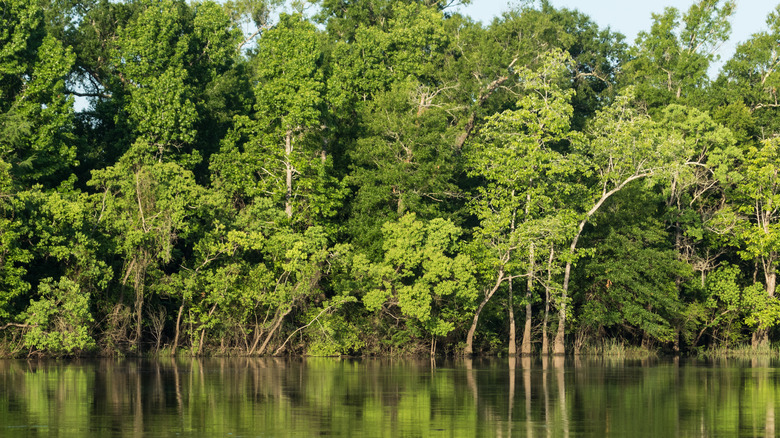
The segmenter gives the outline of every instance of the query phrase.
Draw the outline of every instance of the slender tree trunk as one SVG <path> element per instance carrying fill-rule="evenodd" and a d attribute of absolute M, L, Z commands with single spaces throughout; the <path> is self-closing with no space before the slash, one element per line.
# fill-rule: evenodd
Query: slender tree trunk
<path fill-rule="evenodd" d="M 183 312 L 185 305 L 185 301 L 183 298 L 179 309 L 176 322 L 175 331 L 174 342 L 172 351 L 171 355 L 175 355 L 178 348 L 178 344 L 180 336 L 180 332 L 181 320 Z"/>
<path fill-rule="evenodd" d="M 274 356 L 278 356 L 282 351 L 286 345 L 294 335 L 302 330 L 312 325 L 321 316 L 332 309 L 332 306 L 328 306 L 320 311 L 320 313 L 313 318 L 309 323 L 305 325 L 300 327 L 291 333 L 285 340 L 277 349 L 274 353 Z M 435 347 L 432 347 L 432 350 L 435 351 Z M 435 342 L 435 336 L 433 342 Z"/>
<path fill-rule="evenodd" d="M 535 247 L 533 243 L 531 243 L 529 249 L 529 262 L 528 275 L 526 289 L 526 308 L 525 323 L 522 342 L 521 353 L 525 355 L 531 354 L 531 340 L 532 318 L 532 304 L 535 264 Z"/>
<path fill-rule="evenodd" d="M 542 328 L 542 341 L 541 354 L 544 355 L 549 354 L 549 337 L 548 333 L 549 321 L 549 313 L 550 307 L 549 303 L 550 297 L 549 288 L 545 288 L 545 307 Z"/>
<path fill-rule="evenodd" d="M 504 279 L 504 271 L 502 266 L 499 270 L 498 276 L 496 282 L 491 290 L 486 293 L 484 298 L 478 307 L 475 313 L 472 324 L 467 334 L 466 345 L 464 352 L 464 354 L 469 355 L 473 354 L 473 340 L 478 322 L 479 316 L 484 307 L 500 286 Z"/>
<path fill-rule="evenodd" d="M 561 355 L 565 354 L 565 333 L 566 311 L 566 306 L 568 286 L 569 282 L 572 265 L 572 261 L 567 261 L 564 274 L 564 280 L 560 299 L 558 304 L 559 312 L 558 328 L 553 343 L 553 353 L 557 355 Z M 571 247 L 572 253 L 575 248 L 579 235 L 574 240 Z"/>
<path fill-rule="evenodd" d="M 765 270 L 765 279 L 766 283 L 767 295 L 771 298 L 775 296 L 776 284 L 776 270 L 774 264 L 776 257 L 774 252 L 770 254 L 769 259 L 766 263 Z"/>
<path fill-rule="evenodd" d="M 564 278 L 559 306 L 559 323 L 553 346 L 553 351 L 555 355 L 565 354 L 565 346 L 564 342 L 565 338 L 566 304 L 568 296 L 568 290 L 572 264 L 571 256 L 573 257 L 577 248 L 578 240 L 582 233 L 590 217 L 595 214 L 607 199 L 624 188 L 630 182 L 649 176 L 651 172 L 635 174 L 622 181 L 619 185 L 608 191 L 604 191 L 599 199 L 585 215 L 585 218 L 579 223 L 577 232 L 570 246 L 570 258 L 565 267 Z"/>
<path fill-rule="evenodd" d="M 206 329 L 204 328 L 201 329 L 201 330 L 199 342 L 198 347 L 198 356 L 201 356 L 204 342 Z"/>
<path fill-rule="evenodd" d="M 292 181 L 293 177 L 292 154 L 293 150 L 292 131 L 288 130 L 285 136 L 285 159 L 286 183 L 285 212 L 288 218 L 292 218 L 292 202 L 293 190 Z"/>
<path fill-rule="evenodd" d="M 568 295 L 568 289 L 572 265 L 571 258 L 566 264 L 564 273 L 564 277 L 559 305 L 559 321 L 557 330 L 553 345 L 553 353 L 557 355 L 561 355 L 565 354 L 565 333 L 566 311 L 566 307 Z M 587 218 L 580 223 L 578 233 L 574 238 L 570 246 L 570 252 L 572 256 L 576 249 L 579 238 L 587 220 Z"/>
<path fill-rule="evenodd" d="M 511 277 L 508 282 L 508 300 L 509 322 L 509 337 L 508 354 L 512 356 L 517 355 L 516 327 L 515 314 L 514 316 L 513 282 Z M 514 234 L 516 229 L 516 210 L 513 210 L 510 228 L 510 234 Z M 516 191 L 513 189 L 511 193 L 513 205 Z"/>
<path fill-rule="evenodd" d="M 455 146 L 457 150 L 461 150 L 466 141 L 472 132 L 475 126 L 477 111 L 485 102 L 495 90 L 499 88 L 502 84 L 504 82 L 510 78 L 509 74 L 498 78 L 489 84 L 487 86 L 480 94 L 463 130 L 462 134 L 457 137 Z M 518 59 L 514 58 L 512 62 L 508 66 L 507 70 L 511 69 Z"/>
<path fill-rule="evenodd" d="M 135 305 L 136 320 L 134 346 L 138 349 L 142 335 L 143 308 L 144 300 L 144 287 L 146 266 L 148 262 L 146 253 L 143 250 L 141 256 L 140 254 L 141 261 L 136 264 L 136 270 L 134 283 L 136 292 Z"/>
<path fill-rule="evenodd" d="M 269 343 L 276 331 L 280 326 L 285 316 L 291 312 L 292 307 L 288 307 L 288 309 L 282 313 L 278 315 L 274 323 L 265 340 L 262 345 L 258 351 L 259 356 L 264 354 Z M 250 356 L 252 353 L 250 351 Z"/>
<path fill-rule="evenodd" d="M 551 245 L 550 250 L 550 255 L 548 260 L 547 273 L 547 281 L 545 287 L 545 303 L 542 332 L 542 356 L 549 354 L 549 343 L 548 330 L 549 324 L 550 302 L 551 295 L 550 292 L 552 276 L 552 268 L 554 257 L 554 246 Z"/>
<path fill-rule="evenodd" d="M 247 355 L 250 356 L 253 354 L 257 347 L 262 337 L 262 333 L 261 329 L 260 324 L 255 324 L 254 340 L 251 347 L 248 351 Z"/>
<path fill-rule="evenodd" d="M 205 327 L 201 329 L 201 334 L 199 342 L 198 351 L 198 353 L 199 357 L 202 353 L 206 329 L 205 330 Z M 209 317 L 211 317 L 217 306 L 216 302 L 210 310 L 208 314 Z"/>
<path fill-rule="evenodd" d="M 511 356 L 515 356 L 517 353 L 516 342 L 516 326 L 514 314 L 513 291 L 513 283 L 512 279 L 509 279 L 508 284 L 508 301 L 509 323 L 509 337 L 508 354 Z"/>
<path fill-rule="evenodd" d="M 770 299 L 775 296 L 776 286 L 776 270 L 774 264 L 777 255 L 773 252 L 770 252 L 769 256 L 762 259 L 767 295 Z M 765 328 L 760 327 L 753 333 L 751 343 L 753 348 L 758 348 L 767 345 L 769 341 L 769 330 Z"/>

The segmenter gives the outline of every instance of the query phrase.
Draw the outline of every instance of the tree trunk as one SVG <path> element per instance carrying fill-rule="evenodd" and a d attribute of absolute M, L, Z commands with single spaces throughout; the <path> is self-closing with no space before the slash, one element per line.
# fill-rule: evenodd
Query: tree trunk
<path fill-rule="evenodd" d="M 509 323 L 509 337 L 508 354 L 511 356 L 515 356 L 517 353 L 516 340 L 516 327 L 514 314 L 513 291 L 513 284 L 512 279 L 509 279 L 508 284 L 508 301 Z"/>
<path fill-rule="evenodd" d="M 138 349 L 142 334 L 143 309 L 144 299 L 144 287 L 146 266 L 148 262 L 145 251 L 142 251 L 140 262 L 135 264 L 136 268 L 134 283 L 136 295 L 135 300 L 136 323 L 135 332 L 135 337 L 132 344 Z"/>
<path fill-rule="evenodd" d="M 503 266 L 499 271 L 496 282 L 491 290 L 486 293 L 484 298 L 478 307 L 475 313 L 472 324 L 468 332 L 466 342 L 466 346 L 464 350 L 464 355 L 469 355 L 473 354 L 473 340 L 478 322 L 479 316 L 484 307 L 500 286 L 500 285 L 504 278 Z"/>
<path fill-rule="evenodd" d="M 291 162 L 293 149 L 292 140 L 292 130 L 287 130 L 285 138 L 285 159 L 286 183 L 285 212 L 288 218 L 292 218 L 292 201 L 293 189 L 292 185 L 293 167 Z"/>
<path fill-rule="evenodd" d="M 534 279 L 535 261 L 535 255 L 534 244 L 531 242 L 529 249 L 529 262 L 528 275 L 526 289 L 526 308 L 525 323 L 521 351 L 522 354 L 527 355 L 531 354 L 531 339 L 532 317 L 532 304 Z"/>
<path fill-rule="evenodd" d="M 763 347 L 768 344 L 768 329 L 759 327 L 755 330 L 753 334 L 752 333 L 751 345 L 753 349 L 758 349 Z"/>
<path fill-rule="evenodd" d="M 578 240 L 582 233 L 590 217 L 597 212 L 600 207 L 614 194 L 620 191 L 630 182 L 649 176 L 652 172 L 647 172 L 633 175 L 622 181 L 619 185 L 608 191 L 604 191 L 599 199 L 585 215 L 585 218 L 579 223 L 577 232 L 572 241 L 570 248 L 570 259 L 566 264 L 564 279 L 559 307 L 559 323 L 553 347 L 554 354 L 565 354 L 565 349 L 564 340 L 565 334 L 566 304 L 570 277 L 572 265 L 571 257 L 573 257 L 577 248 Z"/>
<path fill-rule="evenodd" d="M 550 251 L 550 255 L 548 260 L 547 273 L 547 281 L 545 287 L 545 303 L 542 332 L 542 355 L 546 355 L 549 354 L 549 344 L 548 329 L 549 323 L 550 301 L 551 296 L 550 292 L 552 277 L 552 268 L 554 257 L 554 246 L 551 244 Z"/>
<path fill-rule="evenodd" d="M 504 76 L 501 76 L 489 84 L 487 86 L 480 94 L 463 130 L 462 134 L 456 138 L 456 150 L 460 151 L 474 129 L 476 122 L 477 111 L 497 88 L 504 82 L 510 78 L 509 74 Z M 512 66 L 519 60 L 515 58 L 508 66 L 507 70 L 511 70 Z"/>
<path fill-rule="evenodd" d="M 542 341 L 541 354 L 544 355 L 549 354 L 549 338 L 548 334 L 549 318 L 549 303 L 550 297 L 549 288 L 546 288 L 545 292 L 546 298 L 544 314 L 542 328 Z"/>
<path fill-rule="evenodd" d="M 178 343 L 180 335 L 180 329 L 181 319 L 183 312 L 185 304 L 184 298 L 183 299 L 178 312 L 177 317 L 175 328 L 174 345 L 173 343 L 172 355 L 175 355 L 178 348 Z"/>
<path fill-rule="evenodd" d="M 565 332 L 566 310 L 566 305 L 568 286 L 571 272 L 572 262 L 568 261 L 565 268 L 564 279 L 563 286 L 559 303 L 559 320 L 557 332 L 553 344 L 553 353 L 557 355 L 561 355 L 565 354 Z M 578 239 L 579 235 L 574 240 L 571 247 L 572 251 L 576 248 L 576 243 Z"/>
<path fill-rule="evenodd" d="M 200 341 L 199 339 L 198 353 L 199 357 L 202 353 L 203 346 L 204 342 L 206 329 L 205 330 L 205 327 L 201 329 Z M 212 307 L 208 314 L 210 318 L 213 314 L 217 306 L 216 302 Z"/>
<path fill-rule="evenodd" d="M 277 310 L 277 316 L 274 323 L 265 340 L 262 345 L 258 351 L 259 356 L 264 354 L 269 343 L 276 331 L 280 326 L 285 316 L 291 312 L 292 308 L 293 307 L 289 307 L 283 314 L 279 314 Z M 254 351 L 250 351 L 250 356 Z"/>
<path fill-rule="evenodd" d="M 776 257 L 776 252 L 770 252 L 769 256 L 762 259 L 767 295 L 770 299 L 775 296 L 776 286 L 776 270 L 774 264 Z M 755 349 L 763 347 L 767 345 L 769 341 L 769 329 L 760 327 L 753 333 L 751 343 L 753 348 Z"/>

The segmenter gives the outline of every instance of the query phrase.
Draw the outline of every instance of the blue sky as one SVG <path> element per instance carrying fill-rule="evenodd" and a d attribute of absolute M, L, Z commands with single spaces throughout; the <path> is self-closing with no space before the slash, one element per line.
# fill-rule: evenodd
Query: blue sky
<path fill-rule="evenodd" d="M 641 0 L 637 1 L 627 0 L 550 0 L 554 6 L 578 10 L 588 15 L 601 27 L 608 27 L 625 35 L 628 43 L 633 43 L 638 31 L 649 30 L 651 23 L 651 13 L 662 12 L 665 7 L 672 6 L 685 12 L 695 0 Z M 754 33 L 766 30 L 766 17 L 776 6 L 780 0 L 736 0 L 737 4 L 736 14 L 732 19 L 732 36 L 729 42 L 723 45 L 719 52 L 722 62 L 730 58 L 739 42 L 744 42 Z M 497 0 L 472 0 L 472 4 L 460 9 L 473 18 L 486 24 L 495 16 L 507 10 L 519 1 Z"/>

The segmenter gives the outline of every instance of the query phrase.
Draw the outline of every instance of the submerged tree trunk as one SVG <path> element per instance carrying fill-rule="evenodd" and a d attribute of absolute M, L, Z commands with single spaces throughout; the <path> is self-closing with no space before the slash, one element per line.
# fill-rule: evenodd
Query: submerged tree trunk
<path fill-rule="evenodd" d="M 561 355 L 565 354 L 565 333 L 566 311 L 567 293 L 572 265 L 572 261 L 567 261 L 564 274 L 564 278 L 562 290 L 558 305 L 559 313 L 558 328 L 553 343 L 553 353 L 557 355 Z M 571 246 L 572 254 L 575 248 L 579 235 L 574 240 Z"/>

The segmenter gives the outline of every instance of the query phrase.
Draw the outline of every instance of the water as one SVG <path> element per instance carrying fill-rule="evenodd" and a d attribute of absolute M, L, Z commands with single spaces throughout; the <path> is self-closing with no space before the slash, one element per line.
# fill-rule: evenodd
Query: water
<path fill-rule="evenodd" d="M 301 359 L 177 359 L 156 360 L 0 361 L 0 436 L 115 437 L 197 436 L 216 437 L 310 437 L 314 436 L 375 437 L 642 437 L 775 436 L 775 399 L 779 391 L 777 362 L 769 359 L 712 362 L 677 360 L 634 361 L 590 359 L 540 359 L 409 360 Z"/>

